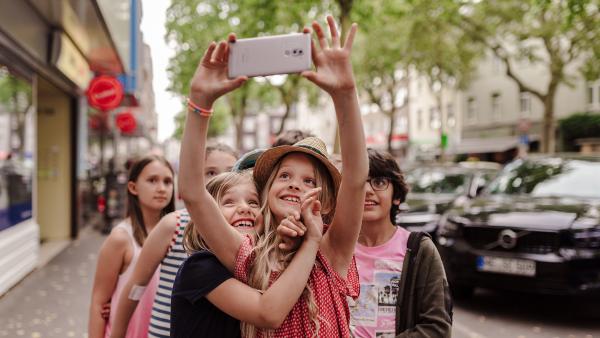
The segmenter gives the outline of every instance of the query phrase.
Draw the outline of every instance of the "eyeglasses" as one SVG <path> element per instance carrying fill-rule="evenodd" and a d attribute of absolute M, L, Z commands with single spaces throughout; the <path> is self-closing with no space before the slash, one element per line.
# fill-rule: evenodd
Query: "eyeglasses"
<path fill-rule="evenodd" d="M 373 190 L 377 191 L 381 191 L 385 190 L 389 187 L 390 181 L 391 180 L 387 177 L 373 177 L 375 178 L 371 178 L 367 179 L 368 184 L 369 183 Z"/>

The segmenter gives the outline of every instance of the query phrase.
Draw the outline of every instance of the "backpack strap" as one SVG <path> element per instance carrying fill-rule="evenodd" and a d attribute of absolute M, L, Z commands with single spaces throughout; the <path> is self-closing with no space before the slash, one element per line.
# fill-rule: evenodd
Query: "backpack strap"
<path fill-rule="evenodd" d="M 409 260 L 406 270 L 401 273 L 401 279 L 405 279 L 405 283 L 402 295 L 398 295 L 396 305 L 396 335 L 406 330 L 406 324 L 408 309 L 410 305 L 408 301 L 410 293 L 413 288 L 413 280 L 412 275 L 414 274 L 415 264 L 422 237 L 426 235 L 424 232 L 411 232 L 408 239 L 405 259 Z"/>

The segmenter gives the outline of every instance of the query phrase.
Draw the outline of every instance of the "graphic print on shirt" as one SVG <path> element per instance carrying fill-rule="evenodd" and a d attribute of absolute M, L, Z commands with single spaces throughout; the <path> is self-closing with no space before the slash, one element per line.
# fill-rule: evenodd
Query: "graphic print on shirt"
<path fill-rule="evenodd" d="M 397 301 L 402 265 L 395 261 L 385 260 L 376 260 L 374 266 L 373 275 L 371 280 L 361 280 L 361 285 L 360 296 L 356 302 L 349 302 L 351 314 L 351 326 L 377 327 L 376 337 L 388 337 L 390 333 L 394 337 L 395 323 L 395 306 Z"/>

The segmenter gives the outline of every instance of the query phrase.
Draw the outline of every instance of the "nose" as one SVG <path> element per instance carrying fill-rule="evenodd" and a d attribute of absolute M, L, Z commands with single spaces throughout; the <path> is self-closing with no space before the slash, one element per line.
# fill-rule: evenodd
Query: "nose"
<path fill-rule="evenodd" d="M 365 181 L 366 194 L 372 194 L 370 195 L 374 194 L 374 191 L 369 181 L 367 181 L 366 183 Z"/>
<path fill-rule="evenodd" d="M 292 190 L 300 191 L 300 185 L 297 181 L 296 179 L 289 181 L 289 184 L 288 188 Z"/>
<path fill-rule="evenodd" d="M 237 212 L 240 214 L 249 214 L 251 213 L 251 209 L 250 205 L 246 202 L 243 202 L 238 205 Z"/>

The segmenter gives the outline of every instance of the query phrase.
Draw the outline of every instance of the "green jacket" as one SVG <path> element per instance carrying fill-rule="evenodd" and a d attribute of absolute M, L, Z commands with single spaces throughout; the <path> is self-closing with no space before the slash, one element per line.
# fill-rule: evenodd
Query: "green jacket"
<path fill-rule="evenodd" d="M 431 238 L 425 234 L 421 239 L 417 255 L 408 250 L 404 259 L 403 268 L 399 287 L 398 302 L 396 310 L 396 328 L 397 338 L 420 337 L 451 337 L 452 317 L 452 303 L 449 288 L 441 258 Z"/>

